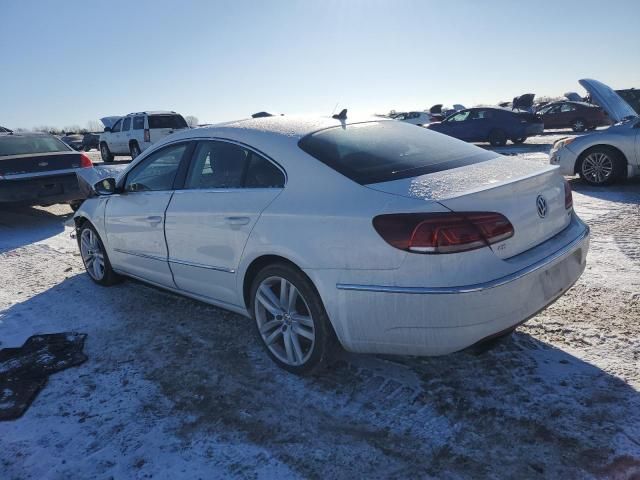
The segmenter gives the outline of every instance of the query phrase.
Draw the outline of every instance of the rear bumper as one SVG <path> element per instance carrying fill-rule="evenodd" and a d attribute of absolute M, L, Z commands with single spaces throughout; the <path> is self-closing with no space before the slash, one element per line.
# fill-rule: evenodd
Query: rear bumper
<path fill-rule="evenodd" d="M 78 179 L 76 173 L 70 173 L 62 175 L 44 176 L 39 176 L 31 178 L 9 179 L 0 180 L 0 202 L 7 203 L 17 203 L 31 205 L 46 205 L 58 203 L 63 203 L 83 199 L 84 197 L 79 187 Z"/>
<path fill-rule="evenodd" d="M 376 285 L 337 284 L 338 294 L 337 304 L 328 309 L 343 345 L 349 350 L 360 352 L 411 355 L 441 355 L 461 350 L 483 339 L 517 326 L 556 300 L 576 282 L 584 270 L 589 243 L 589 231 L 585 224 L 580 234 L 551 255 L 510 275 L 483 283 L 441 288 L 403 287 Z"/>

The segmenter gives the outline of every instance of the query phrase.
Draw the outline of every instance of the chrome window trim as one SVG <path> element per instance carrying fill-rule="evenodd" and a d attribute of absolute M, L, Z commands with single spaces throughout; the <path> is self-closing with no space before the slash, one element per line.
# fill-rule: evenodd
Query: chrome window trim
<path fill-rule="evenodd" d="M 585 230 L 571 242 L 560 249 L 551 255 L 535 263 L 509 275 L 490 281 L 481 283 L 461 286 L 445 287 L 409 287 L 377 285 L 347 284 L 339 283 L 335 285 L 338 290 L 392 293 L 413 294 L 452 294 L 471 293 L 478 292 L 501 286 L 519 279 L 536 271 L 544 268 L 559 259 L 573 252 L 575 248 L 588 238 L 590 229 L 587 225 Z"/>
<path fill-rule="evenodd" d="M 169 263 L 173 263 L 175 264 L 194 267 L 199 268 L 212 270 L 219 271 L 226 273 L 235 273 L 235 270 L 224 267 L 220 267 L 207 265 L 198 263 L 192 262 L 176 259 L 168 259 Z"/>

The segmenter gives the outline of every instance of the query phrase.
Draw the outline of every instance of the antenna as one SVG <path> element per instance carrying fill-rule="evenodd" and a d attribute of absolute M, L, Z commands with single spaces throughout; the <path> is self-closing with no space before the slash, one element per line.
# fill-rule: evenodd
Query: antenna
<path fill-rule="evenodd" d="M 331 116 L 333 117 L 331 118 L 341 120 L 346 120 L 347 118 L 347 109 L 343 109 L 339 114 L 335 114 Z"/>

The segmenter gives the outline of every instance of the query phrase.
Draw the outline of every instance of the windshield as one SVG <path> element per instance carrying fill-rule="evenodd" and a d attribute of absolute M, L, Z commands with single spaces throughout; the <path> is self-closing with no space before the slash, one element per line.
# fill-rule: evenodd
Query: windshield
<path fill-rule="evenodd" d="M 174 129 L 187 128 L 186 122 L 182 116 L 176 114 L 174 115 L 151 115 L 148 117 L 149 127 L 150 129 L 154 129 L 167 128 Z"/>
<path fill-rule="evenodd" d="M 351 124 L 341 127 L 334 127 L 308 135 L 299 141 L 299 147 L 306 152 L 335 170 L 362 185 L 394 180 L 447 170 L 496 158 L 498 154 L 429 130 L 421 127 L 394 121 L 382 121 Z"/>
<path fill-rule="evenodd" d="M 42 153 L 63 152 L 69 151 L 69 148 L 63 142 L 52 136 L 31 136 L 7 135 L 5 136 L 0 136 L 0 156 L 5 156 Z"/>

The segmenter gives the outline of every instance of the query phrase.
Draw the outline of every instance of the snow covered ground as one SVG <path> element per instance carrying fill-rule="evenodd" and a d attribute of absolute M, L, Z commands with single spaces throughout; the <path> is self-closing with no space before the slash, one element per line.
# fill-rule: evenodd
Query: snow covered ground
<path fill-rule="evenodd" d="M 640 181 L 603 189 L 593 189 L 573 180 L 575 209 L 593 228 L 587 269 L 577 284 L 556 303 L 517 330 L 512 337 L 488 352 L 469 351 L 438 358 L 386 357 L 345 354 L 327 373 L 311 378 L 297 378 L 274 367 L 254 338 L 249 319 L 131 281 L 106 289 L 93 284 L 85 274 L 69 227 L 63 225 L 72 216 L 69 207 L 0 209 L 0 348 L 20 345 L 32 334 L 74 330 L 88 334 L 85 351 L 90 359 L 81 366 L 55 374 L 22 419 L 0 423 L 0 479 L 135 478 L 476 478 L 637 478 L 640 474 Z M 497 150 L 530 161 L 546 163 L 549 147 L 559 134 L 531 138 L 525 145 L 503 147 Z"/>

